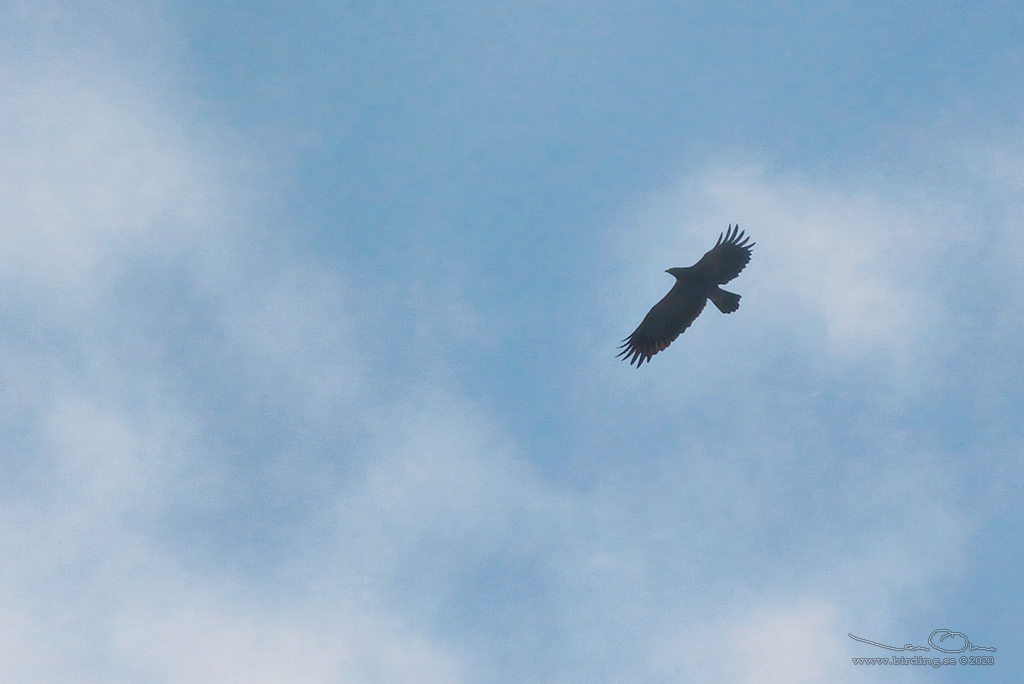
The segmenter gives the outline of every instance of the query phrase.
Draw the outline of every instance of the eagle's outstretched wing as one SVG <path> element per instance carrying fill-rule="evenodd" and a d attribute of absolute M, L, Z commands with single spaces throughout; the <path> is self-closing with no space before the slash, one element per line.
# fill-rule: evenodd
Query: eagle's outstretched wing
<path fill-rule="evenodd" d="M 650 361 L 652 356 L 665 349 L 700 315 L 706 305 L 707 297 L 704 292 L 681 283 L 677 282 L 670 292 L 650 310 L 636 330 L 619 347 L 623 350 L 617 355 L 628 360 L 630 364 L 636 363 L 638 369 L 644 361 Z"/>
<path fill-rule="evenodd" d="M 744 232 L 736 225 L 720 235 L 719 239 L 715 246 L 704 255 L 692 268 L 700 272 L 703 278 L 710 282 L 718 284 L 724 284 L 737 277 L 751 259 L 751 249 L 756 243 L 748 243 L 749 237 L 744 238 Z"/>

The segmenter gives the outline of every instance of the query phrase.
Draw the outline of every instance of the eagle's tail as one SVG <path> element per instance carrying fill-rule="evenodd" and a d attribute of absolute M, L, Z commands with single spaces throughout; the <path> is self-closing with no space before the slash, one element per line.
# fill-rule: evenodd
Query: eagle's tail
<path fill-rule="evenodd" d="M 741 296 L 724 290 L 716 286 L 709 294 L 709 297 L 716 307 L 723 313 L 727 314 L 736 311 L 739 307 Z"/>

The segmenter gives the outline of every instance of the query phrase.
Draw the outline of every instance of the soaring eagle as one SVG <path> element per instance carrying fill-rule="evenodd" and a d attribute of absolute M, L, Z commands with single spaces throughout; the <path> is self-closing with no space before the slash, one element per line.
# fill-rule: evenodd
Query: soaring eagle
<path fill-rule="evenodd" d="M 755 243 L 747 244 L 749 240 L 739 228 L 730 226 L 725 233 L 721 234 L 716 245 L 691 267 L 668 268 L 666 272 L 676 277 L 676 283 L 667 295 L 652 308 L 635 331 L 623 341 L 619 355 L 638 367 L 669 346 L 702 312 L 709 298 L 722 313 L 732 313 L 739 308 L 740 295 L 723 290 L 718 286 L 727 283 L 739 275 L 751 258 L 751 249 Z"/>

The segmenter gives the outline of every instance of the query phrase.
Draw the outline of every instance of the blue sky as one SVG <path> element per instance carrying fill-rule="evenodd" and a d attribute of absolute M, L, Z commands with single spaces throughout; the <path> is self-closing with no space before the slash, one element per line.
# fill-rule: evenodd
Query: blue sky
<path fill-rule="evenodd" d="M 5 2 L 0 35 L 0 275 L 0 680 L 26 682 L 815 682 L 1018 681 L 1023 668 L 1022 501 L 1024 201 L 1024 6 L 1012 2 L 522 3 L 44 2 Z M 664 269 L 691 264 L 737 221 L 757 241 L 752 261 L 730 288 L 744 296 L 734 315 L 708 310 L 671 348 L 638 371 L 615 358 L 616 347 L 673 282 Z M 848 638 L 924 646 L 937 628 L 998 648 L 993 666 L 859 666 L 851 659 L 894 654 Z"/>

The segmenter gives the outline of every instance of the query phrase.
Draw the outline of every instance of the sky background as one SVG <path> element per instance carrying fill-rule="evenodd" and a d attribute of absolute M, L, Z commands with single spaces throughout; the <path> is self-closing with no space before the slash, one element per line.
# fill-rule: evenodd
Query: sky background
<path fill-rule="evenodd" d="M 0 2 L 0 488 L 0 679 L 13 682 L 610 683 L 1019 681 L 1024 668 L 1024 475 L 1024 294 L 1024 5 L 1018 2 L 489 2 L 358 2 L 11 0 Z M 757 241 L 749 266 L 728 288 L 744 295 L 739 311 L 726 317 L 710 307 L 672 347 L 638 370 L 615 358 L 616 347 L 674 282 L 663 269 L 693 264 L 732 222 Z M 858 666 L 850 659 L 894 654 L 848 638 L 924 646 L 936 628 L 965 633 L 976 646 L 997 647 L 994 666 Z"/>

